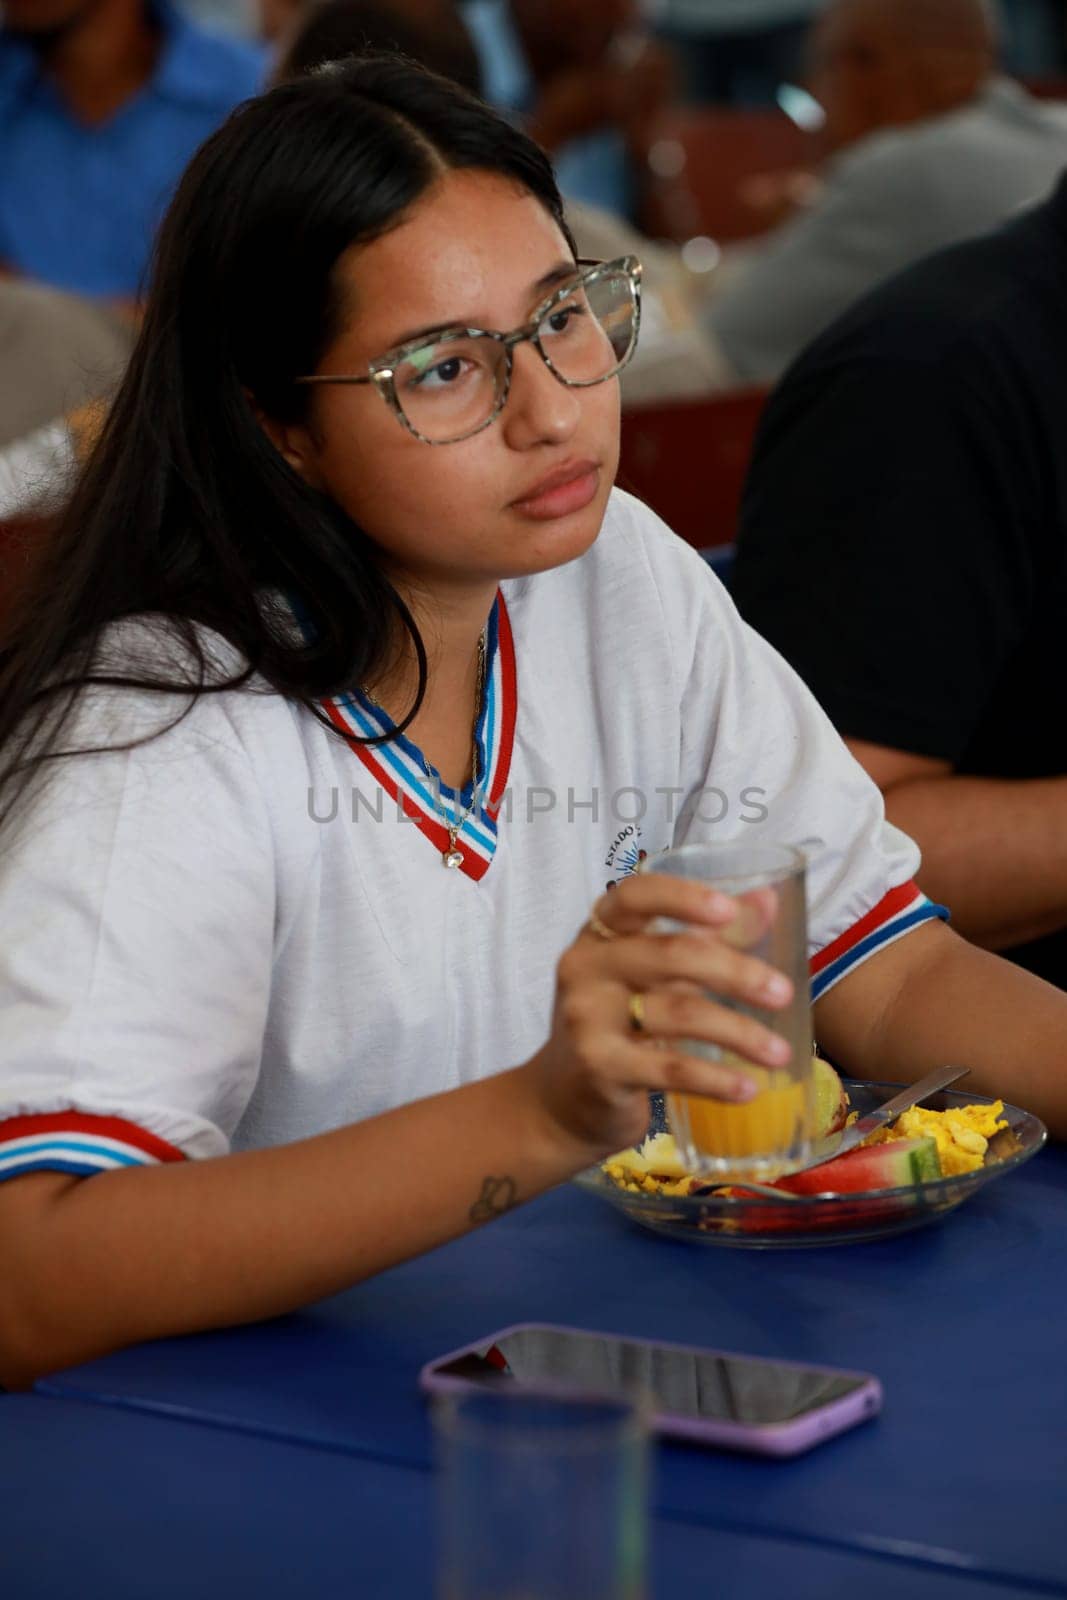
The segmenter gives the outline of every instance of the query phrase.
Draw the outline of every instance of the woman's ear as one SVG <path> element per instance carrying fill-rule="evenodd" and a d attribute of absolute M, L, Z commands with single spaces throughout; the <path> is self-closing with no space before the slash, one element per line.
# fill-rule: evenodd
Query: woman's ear
<path fill-rule="evenodd" d="M 246 388 L 245 397 L 262 431 L 289 466 L 313 488 L 321 489 L 322 483 L 318 468 L 318 452 L 312 433 L 306 424 L 284 423 L 267 415 L 253 395 Z"/>

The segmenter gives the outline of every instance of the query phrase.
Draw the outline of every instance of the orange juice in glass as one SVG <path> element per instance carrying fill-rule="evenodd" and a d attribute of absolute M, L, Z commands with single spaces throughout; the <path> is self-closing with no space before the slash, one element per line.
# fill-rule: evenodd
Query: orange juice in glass
<path fill-rule="evenodd" d="M 709 998 L 754 1018 L 789 1041 L 793 1054 L 787 1066 L 773 1069 L 749 1062 L 731 1051 L 700 1041 L 686 1041 L 686 1051 L 737 1067 L 758 1084 L 757 1096 L 742 1105 L 679 1092 L 667 1095 L 667 1115 L 683 1161 L 691 1172 L 718 1181 L 747 1178 L 768 1182 L 804 1164 L 815 1129 L 815 1105 L 807 941 L 804 855 L 788 847 L 762 844 L 727 843 L 686 845 L 648 860 L 644 870 L 698 879 L 738 900 L 738 916 L 720 932 L 723 940 L 786 974 L 793 982 L 794 996 L 787 1009 L 774 1011 L 709 992 Z M 680 925 L 663 921 L 664 928 L 676 929 Z"/>

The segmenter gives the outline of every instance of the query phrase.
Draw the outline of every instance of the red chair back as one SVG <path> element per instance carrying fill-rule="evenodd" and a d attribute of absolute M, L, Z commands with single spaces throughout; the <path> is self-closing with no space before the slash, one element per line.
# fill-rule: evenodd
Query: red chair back
<path fill-rule="evenodd" d="M 618 483 L 651 506 L 682 538 L 699 550 L 734 542 L 742 493 L 759 420 L 768 392 L 761 388 L 725 396 L 624 410 Z"/>
<path fill-rule="evenodd" d="M 686 108 L 668 112 L 657 131 L 661 157 L 666 157 L 667 171 L 663 176 L 648 175 L 648 196 L 641 215 L 642 230 L 650 236 L 682 240 L 703 234 L 721 243 L 765 233 L 778 219 L 776 215 L 756 209 L 745 196 L 746 183 L 753 178 L 809 167 L 819 160 L 817 137 L 802 130 L 780 110 L 737 110 L 721 108 Z"/>
<path fill-rule="evenodd" d="M 1060 76 L 1027 78 L 1023 80 L 1024 87 L 1034 97 L 1046 100 L 1067 102 L 1067 78 Z"/>

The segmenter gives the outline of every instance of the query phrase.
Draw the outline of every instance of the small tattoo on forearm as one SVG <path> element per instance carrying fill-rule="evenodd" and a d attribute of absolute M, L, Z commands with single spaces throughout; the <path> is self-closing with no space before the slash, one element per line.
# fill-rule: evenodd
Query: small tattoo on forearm
<path fill-rule="evenodd" d="M 477 1224 L 489 1221 L 513 1208 L 517 1203 L 517 1186 L 511 1177 L 486 1177 L 483 1181 L 481 1192 L 478 1199 L 472 1207 L 469 1214 L 471 1222 Z"/>

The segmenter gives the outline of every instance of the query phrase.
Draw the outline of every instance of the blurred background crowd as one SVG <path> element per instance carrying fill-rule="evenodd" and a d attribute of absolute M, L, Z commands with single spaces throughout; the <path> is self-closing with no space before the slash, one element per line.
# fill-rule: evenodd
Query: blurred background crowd
<path fill-rule="evenodd" d="M 629 405 L 771 385 L 807 344 L 862 293 L 920 255 L 986 229 L 1047 192 L 1067 157 L 1067 8 L 1056 0 L 582 0 L 171 0 L 4 0 L 0 7 L 0 447 L 107 391 L 133 337 L 155 223 L 191 152 L 235 104 L 274 79 L 368 47 L 395 47 L 460 81 L 524 123 L 553 155 L 583 255 L 641 254 L 645 268 L 645 321 L 641 352 L 625 381 Z"/>
<path fill-rule="evenodd" d="M 191 153 L 236 104 L 270 84 L 367 48 L 398 49 L 478 93 L 524 124 L 553 156 L 582 257 L 639 256 L 645 268 L 642 345 L 623 377 L 623 481 L 732 579 L 740 606 L 800 669 L 886 794 L 888 810 L 923 844 L 927 892 L 952 904 L 960 930 L 1067 983 L 1067 859 L 1059 863 L 1066 749 L 1035 688 L 1055 680 L 1066 599 L 1067 490 L 1060 462 L 1067 324 L 1059 302 L 1067 255 L 1067 0 L 0 0 L 0 525 L 43 513 L 60 493 L 135 339 L 157 221 Z"/>

